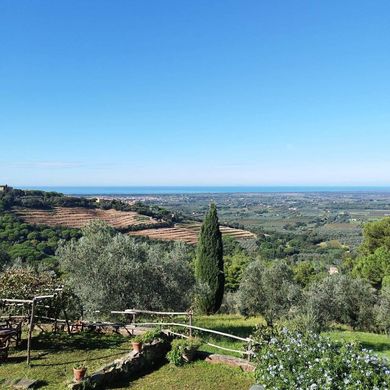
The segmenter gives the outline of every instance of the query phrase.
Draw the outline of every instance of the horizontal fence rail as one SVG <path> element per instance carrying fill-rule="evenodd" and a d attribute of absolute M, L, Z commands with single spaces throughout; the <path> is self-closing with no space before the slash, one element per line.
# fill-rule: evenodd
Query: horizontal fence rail
<path fill-rule="evenodd" d="M 204 341 L 204 344 L 219 349 L 244 355 L 246 355 L 248 360 L 255 355 L 252 349 L 255 341 L 248 337 L 246 338 L 215 330 L 200 327 L 192 325 L 192 311 L 184 312 L 162 312 L 133 309 L 127 309 L 123 311 L 112 311 L 111 314 L 118 314 L 133 315 L 133 323 L 125 327 L 132 329 L 143 326 L 148 327 L 152 326 L 169 327 L 181 327 L 189 330 L 189 336 L 175 332 L 170 329 L 166 329 L 169 333 L 179 337 L 188 338 L 192 336 L 192 330 L 220 336 L 243 342 L 245 343 L 247 347 L 245 351 L 241 350 L 237 350 L 220 346 L 206 341 Z M 189 325 L 181 323 L 173 322 L 135 322 L 135 316 L 138 314 L 144 314 L 166 316 L 188 316 L 190 324 Z"/>

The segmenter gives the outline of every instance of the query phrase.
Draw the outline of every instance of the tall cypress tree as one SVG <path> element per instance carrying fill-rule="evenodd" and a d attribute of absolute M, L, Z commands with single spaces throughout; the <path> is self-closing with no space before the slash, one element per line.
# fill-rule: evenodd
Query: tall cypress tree
<path fill-rule="evenodd" d="M 202 225 L 198 242 L 195 266 L 195 275 L 198 289 L 197 300 L 198 309 L 203 312 L 209 314 L 215 313 L 220 307 L 222 302 L 224 291 L 224 284 L 225 280 L 224 275 L 223 250 L 222 236 L 219 227 L 216 205 L 212 203 Z"/>

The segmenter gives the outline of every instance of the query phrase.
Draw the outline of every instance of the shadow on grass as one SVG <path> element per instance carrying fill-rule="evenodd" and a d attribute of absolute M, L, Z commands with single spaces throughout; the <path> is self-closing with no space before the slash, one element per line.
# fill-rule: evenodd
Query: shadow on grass
<path fill-rule="evenodd" d="M 25 356 L 14 356 L 10 355 L 5 362 L 1 363 L 4 364 L 15 364 L 19 363 L 26 362 L 27 357 Z"/>
<path fill-rule="evenodd" d="M 85 363 L 86 359 L 73 360 L 69 360 L 65 362 L 37 364 L 33 362 L 39 360 L 39 356 L 38 358 L 34 358 L 34 359 L 31 365 L 33 367 L 48 367 L 61 366 L 65 366 L 71 364 L 81 363 Z M 104 359 L 112 358 L 122 356 L 124 355 L 124 351 L 120 351 L 122 352 L 119 352 L 107 355 L 101 356 L 94 358 L 88 358 L 87 361 L 88 363 L 94 361 Z"/>
<path fill-rule="evenodd" d="M 227 325 L 220 324 L 216 324 L 211 326 L 206 326 L 206 328 L 230 334 L 241 337 L 248 337 L 252 334 L 255 329 L 255 327 L 250 325 L 242 325 L 238 326 L 233 324 L 232 325 L 226 324 Z M 204 336 L 209 333 L 199 331 L 199 334 Z M 217 335 L 213 335 L 214 338 Z"/>
<path fill-rule="evenodd" d="M 12 384 L 6 383 L 9 381 L 0 377 L 0 388 L 5 388 L 9 389 L 14 388 L 16 387 Z M 38 381 L 34 383 L 34 389 L 38 389 L 47 386 L 49 383 L 46 381 L 42 380 L 38 380 Z M 22 378 L 18 379 L 12 380 L 12 383 L 17 383 Z M 25 388 L 27 387 L 22 387 Z M 20 388 L 19 386 L 18 388 Z"/>
<path fill-rule="evenodd" d="M 364 348 L 371 350 L 375 352 L 386 352 L 390 351 L 390 341 L 387 343 L 383 343 L 364 341 L 359 341 L 360 345 Z"/>
<path fill-rule="evenodd" d="M 43 380 L 39 380 L 35 385 L 34 388 L 37 389 L 50 385 L 49 384 L 48 382 Z"/>
<path fill-rule="evenodd" d="M 124 342 L 124 337 L 119 335 L 105 335 L 89 332 L 76 333 L 78 334 L 69 335 L 65 333 L 42 333 L 32 338 L 32 350 L 37 351 L 48 351 L 62 353 L 60 352 L 82 350 L 89 351 L 94 350 L 116 348 L 120 347 Z"/>
<path fill-rule="evenodd" d="M 370 350 L 374 352 L 381 352 L 390 353 L 390 338 L 382 334 L 356 332 L 356 335 L 351 331 L 345 331 L 345 329 L 339 329 L 335 336 L 331 337 L 338 342 L 350 342 L 352 341 L 357 343 L 363 348 Z M 332 332 L 325 335 L 329 336 L 328 337 L 332 335 Z"/>

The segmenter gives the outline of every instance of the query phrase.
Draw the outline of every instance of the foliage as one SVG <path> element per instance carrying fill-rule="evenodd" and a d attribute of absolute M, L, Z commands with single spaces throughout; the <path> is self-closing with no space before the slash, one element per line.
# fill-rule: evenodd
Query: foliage
<path fill-rule="evenodd" d="M 314 281 L 318 278 L 318 274 L 312 262 L 306 261 L 302 261 L 297 264 L 293 267 L 294 277 L 295 281 L 302 287 L 304 288 L 308 286 Z"/>
<path fill-rule="evenodd" d="M 376 319 L 376 323 L 378 327 L 378 329 L 390 335 L 390 286 L 384 286 L 380 292 L 378 302 L 375 308 Z"/>
<path fill-rule="evenodd" d="M 54 192 L 49 192 L 37 190 L 26 190 L 14 189 L 0 194 L 0 210 L 11 210 L 14 206 L 28 208 L 49 209 L 56 207 L 94 207 L 94 201 L 90 199 L 84 198 L 66 196 L 60 193 Z"/>
<path fill-rule="evenodd" d="M 5 250 L 1 249 L 0 250 L 0 271 L 9 263 L 11 259 L 9 255 Z"/>
<path fill-rule="evenodd" d="M 78 241 L 74 240 L 61 246 L 58 251 L 58 257 L 65 280 L 78 296 L 86 312 L 91 317 L 96 310 L 101 310 L 100 316 L 113 310 L 118 310 L 135 307 L 153 310 L 178 310 L 187 309 L 190 303 L 193 283 L 192 271 L 190 265 L 190 252 L 185 244 L 179 242 L 172 245 L 170 250 L 166 250 L 166 246 L 150 242 L 140 242 L 135 238 L 120 234 L 115 234 L 114 230 L 101 221 L 94 221 L 83 229 L 83 237 Z"/>
<path fill-rule="evenodd" d="M 187 361 L 183 355 L 187 354 L 194 354 L 198 350 L 201 345 L 201 340 L 197 338 L 191 337 L 192 338 L 180 339 L 174 339 L 171 345 L 171 350 L 167 353 L 167 358 L 169 362 L 177 366 L 180 366 L 186 363 Z"/>
<path fill-rule="evenodd" d="M 359 343 L 362 347 L 375 353 L 382 357 L 387 358 L 390 362 L 390 336 L 383 334 L 374 333 L 348 330 L 338 328 L 332 330 L 328 332 L 324 332 L 323 335 L 328 337 L 337 342 L 343 341 L 346 342 Z"/>
<path fill-rule="evenodd" d="M 313 324 L 318 330 L 325 329 L 330 323 L 335 322 L 352 326 L 354 328 L 369 328 L 373 322 L 373 308 L 375 301 L 375 294 L 373 289 L 365 280 L 351 278 L 349 275 L 335 274 L 327 277 L 321 281 L 311 285 L 309 289 L 305 294 L 303 308 L 304 312 L 312 318 Z"/>
<path fill-rule="evenodd" d="M 78 362 L 74 364 L 73 368 L 77 370 L 86 369 L 87 365 L 86 367 L 86 362 Z"/>
<path fill-rule="evenodd" d="M 382 246 L 375 249 L 374 253 L 367 254 L 366 256 L 360 257 L 354 267 L 353 272 L 356 275 L 367 280 L 375 287 L 379 289 L 381 288 L 384 278 L 390 277 L 390 250 L 387 246 Z"/>
<path fill-rule="evenodd" d="M 237 240 L 232 237 L 228 236 L 223 236 L 223 246 L 224 262 L 225 284 L 225 292 L 236 292 L 239 287 L 243 272 L 247 266 L 253 259 Z"/>
<path fill-rule="evenodd" d="M 384 389 L 390 387 L 390 368 L 385 361 L 354 344 L 336 343 L 327 338 L 314 333 L 302 333 L 290 331 L 285 328 L 259 328 L 254 335 L 254 339 L 258 343 L 255 374 L 257 382 L 264 385 L 266 389 L 288 390 L 293 388 L 335 390 L 344 389 L 356 390 L 361 389 Z"/>
<path fill-rule="evenodd" d="M 241 282 L 239 291 L 240 311 L 246 315 L 252 315 L 259 314 L 263 315 L 268 324 L 272 325 L 274 321 L 288 315 L 293 306 L 298 304 L 300 296 L 300 289 L 294 281 L 291 269 L 287 264 L 281 261 L 275 262 L 268 266 L 262 260 L 257 260 L 250 264 L 245 271 Z"/>
<path fill-rule="evenodd" d="M 78 229 L 66 228 L 61 227 L 51 228 L 44 226 L 31 225 L 23 222 L 13 215 L 9 213 L 0 214 L 0 264 L 9 265 L 14 261 L 19 258 L 23 261 L 31 265 L 36 264 L 36 260 L 52 259 L 58 246 L 59 242 L 63 239 L 68 240 L 72 238 L 78 238 L 80 234 Z"/>
<path fill-rule="evenodd" d="M 222 236 L 219 227 L 216 205 L 211 203 L 209 211 L 206 216 L 201 228 L 199 239 L 197 247 L 197 252 L 195 264 L 195 276 L 197 284 L 197 306 L 200 311 L 208 314 L 215 313 L 221 306 L 224 290 L 224 284 L 225 280 L 224 276 L 223 249 Z"/>
<path fill-rule="evenodd" d="M 161 330 L 158 328 L 154 328 L 142 334 L 135 336 L 132 340 L 132 341 L 142 343 L 150 343 L 154 340 L 162 338 L 161 337 Z"/>
<path fill-rule="evenodd" d="M 225 287 L 225 291 L 230 292 L 234 292 L 238 290 L 243 273 L 245 269 L 248 265 L 253 259 L 246 254 L 243 250 L 237 250 L 234 254 L 224 257 Z"/>
<path fill-rule="evenodd" d="M 55 280 L 52 274 L 47 272 L 38 273 L 34 270 L 30 268 L 11 268 L 0 274 L 0 298 L 26 299 L 30 299 L 48 289 L 53 289 L 55 286 Z"/>
<path fill-rule="evenodd" d="M 113 209 L 125 211 L 133 211 L 143 215 L 153 217 L 159 221 L 154 224 L 143 224 L 131 225 L 117 231 L 126 232 L 154 228 L 172 227 L 174 223 L 182 221 L 184 217 L 179 213 L 175 213 L 158 206 L 151 206 L 138 202 L 129 204 L 119 200 L 103 200 L 99 202 L 95 199 L 90 199 L 82 197 L 71 197 L 60 193 L 35 190 L 28 190 L 10 189 L 4 192 L 0 192 L 0 270 L 5 265 L 9 265 L 18 258 L 27 263 L 41 268 L 57 270 L 57 264 L 54 256 L 60 240 L 68 241 L 73 238 L 80 238 L 80 229 L 60 227 L 50 227 L 39 225 L 31 225 L 20 220 L 14 213 L 14 207 L 45 209 L 49 210 L 55 207 L 75 207 Z"/>
<path fill-rule="evenodd" d="M 365 224 L 363 231 L 363 241 L 360 250 L 364 255 L 368 255 L 374 253 L 379 247 L 384 247 L 390 250 L 390 217 L 386 217 L 378 221 L 376 221 Z"/>

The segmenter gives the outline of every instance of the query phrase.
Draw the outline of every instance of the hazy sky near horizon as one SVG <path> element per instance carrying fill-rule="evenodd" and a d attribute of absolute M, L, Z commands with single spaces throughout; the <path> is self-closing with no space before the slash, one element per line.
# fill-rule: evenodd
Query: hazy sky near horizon
<path fill-rule="evenodd" d="M 172 1 L 88 0 L 0 0 L 0 181 L 14 185 L 336 185 L 390 185 L 390 4 L 388 0 L 362 1 L 214 0 Z"/>

